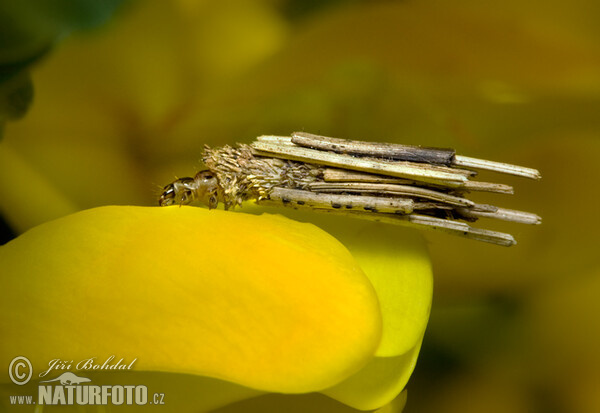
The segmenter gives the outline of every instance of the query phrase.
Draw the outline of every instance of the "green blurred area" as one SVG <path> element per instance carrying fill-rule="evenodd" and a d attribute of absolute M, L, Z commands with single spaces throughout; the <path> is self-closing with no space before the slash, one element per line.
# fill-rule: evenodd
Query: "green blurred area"
<path fill-rule="evenodd" d="M 55 44 L 73 31 L 93 28 L 108 20 L 119 5 L 127 0 L 57 0 L 53 1 L 39 0 L 28 0 L 12 1 L 6 0 L 0 2 L 0 137 L 2 132 L 2 125 L 8 119 L 15 119 L 25 115 L 33 97 L 33 88 L 28 70 L 47 53 Z"/>
<path fill-rule="evenodd" d="M 436 234 L 426 234 L 433 259 L 436 287 L 431 321 L 413 382 L 409 382 L 406 412 L 600 412 L 600 322 L 597 244 L 600 135 L 600 3 L 591 0 L 484 3 L 476 1 L 347 1 L 309 2 L 277 0 L 227 2 L 179 0 L 169 2 L 149 1 L 128 8 L 104 29 L 68 38 L 47 54 L 32 73 L 37 97 L 25 119 L 8 124 L 2 144 L 19 157 L 10 170 L 0 170 L 0 209 L 16 233 L 63 212 L 107 204 L 155 204 L 157 190 L 177 176 L 195 173 L 203 146 L 248 142 L 263 134 L 286 134 L 299 130 L 340 137 L 457 148 L 461 154 L 540 168 L 544 178 L 539 182 L 485 175 L 481 177 L 514 185 L 515 196 L 478 196 L 480 201 L 538 213 L 544 218 L 542 226 L 530 227 L 501 223 L 484 225 L 515 234 L 519 245 L 506 249 Z M 39 23 L 41 37 L 22 37 L 23 49 L 35 55 L 57 39 L 58 22 L 68 20 L 69 13 L 51 23 Z M 1 55 L 0 63 L 21 62 L 25 57 L 13 52 Z M 63 200 L 69 206 L 49 211 L 47 199 Z M 88 19 L 88 27 L 109 16 L 98 12 L 99 20 Z"/>

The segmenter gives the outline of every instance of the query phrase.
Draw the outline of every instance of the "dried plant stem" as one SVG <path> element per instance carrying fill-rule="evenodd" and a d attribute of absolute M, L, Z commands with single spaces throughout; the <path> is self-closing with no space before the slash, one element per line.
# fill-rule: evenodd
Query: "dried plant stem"
<path fill-rule="evenodd" d="M 160 201 L 161 205 L 181 204 L 199 200 L 212 207 L 223 201 L 226 209 L 241 205 L 243 201 L 255 199 L 259 204 L 304 209 L 426 229 L 431 229 L 498 245 L 509 246 L 517 243 L 510 234 L 472 227 L 466 222 L 473 222 L 482 217 L 525 224 L 540 224 L 542 219 L 535 214 L 476 203 L 464 196 L 471 191 L 481 191 L 502 194 L 513 194 L 513 188 L 506 184 L 474 181 L 477 174 L 473 169 L 481 169 L 540 180 L 541 174 L 535 169 L 457 155 L 454 150 L 385 143 L 377 143 L 338 139 L 296 131 L 289 137 L 268 135 L 259 137 L 250 145 L 225 146 L 220 148 L 206 148 L 203 159 L 208 170 L 199 172 L 194 178 L 182 178 L 166 186 Z"/>

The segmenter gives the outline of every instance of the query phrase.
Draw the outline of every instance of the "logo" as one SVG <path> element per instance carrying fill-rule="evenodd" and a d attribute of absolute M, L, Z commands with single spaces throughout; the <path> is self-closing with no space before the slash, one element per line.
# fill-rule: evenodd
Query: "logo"
<path fill-rule="evenodd" d="M 77 385 L 86 382 L 92 381 L 88 378 L 83 377 L 79 377 L 74 374 L 70 372 L 65 372 L 58 377 L 52 380 L 41 381 L 40 383 L 43 383 L 59 381 L 61 385 Z"/>
<path fill-rule="evenodd" d="M 31 363 L 27 358 L 22 356 L 14 357 L 9 366 L 9 377 L 14 384 L 20 385 L 24 385 L 29 382 L 31 378 L 33 373 L 33 369 Z M 28 374 L 24 372 L 28 370 Z"/>
<path fill-rule="evenodd" d="M 149 401 L 147 385 L 95 385 L 90 378 L 76 374 L 71 371 L 64 371 L 55 378 L 39 381 L 36 400 L 34 395 L 9 396 L 11 405 L 131 405 L 164 404 L 164 393 L 154 393 Z M 38 374 L 38 378 L 46 378 L 49 372 L 64 370 L 110 370 L 130 370 L 137 359 L 127 364 L 121 359 L 113 364 L 115 356 L 111 356 L 101 364 L 96 362 L 94 357 L 77 362 L 57 359 L 51 360 L 48 364 L 49 368 Z M 17 356 L 10 362 L 8 373 L 12 382 L 21 386 L 27 384 L 33 378 L 33 365 L 25 356 Z"/>

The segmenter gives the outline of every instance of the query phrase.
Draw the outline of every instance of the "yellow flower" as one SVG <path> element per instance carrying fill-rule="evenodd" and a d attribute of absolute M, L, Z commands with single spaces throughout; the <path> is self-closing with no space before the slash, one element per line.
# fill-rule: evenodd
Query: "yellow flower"
<path fill-rule="evenodd" d="M 92 381 L 110 384 L 137 382 L 169 397 L 171 412 L 210 409 L 266 392 L 291 393 L 320 392 L 358 409 L 375 409 L 392 402 L 402 390 L 415 363 L 428 316 L 432 289 L 429 262 L 419 237 L 411 233 L 391 232 L 369 226 L 357 227 L 362 236 L 381 238 L 369 248 L 386 245 L 380 256 L 365 260 L 368 251 L 354 251 L 358 264 L 338 241 L 313 225 L 299 223 L 277 215 L 249 215 L 187 207 L 104 207 L 87 210 L 40 225 L 0 248 L 1 286 L 0 317 L 0 357 L 5 366 L 18 354 L 29 357 L 36 377 L 56 358 L 71 360 L 122 358 L 135 361 L 132 375 L 92 372 Z M 18 390 L 4 375 L 2 394 L 13 394 Z"/>
<path fill-rule="evenodd" d="M 90 372 L 94 384 L 146 384 L 150 390 L 165 393 L 170 411 L 210 410 L 236 402 L 230 409 L 265 411 L 264 405 L 287 403 L 305 411 L 401 410 L 407 393 L 402 391 L 416 363 L 432 300 L 431 266 L 421 236 L 409 230 L 331 218 L 318 223 L 347 247 L 319 229 L 278 216 L 239 214 L 191 208 L 94 207 L 110 204 L 155 205 L 155 187 L 171 180 L 174 173 L 193 173 L 204 144 L 216 145 L 251 139 L 262 133 L 284 133 L 313 126 L 318 132 L 323 116 L 332 113 L 329 100 L 301 82 L 306 65 L 287 67 L 290 51 L 281 55 L 285 64 L 277 70 L 278 58 L 295 30 L 270 1 L 208 2 L 158 0 L 139 3 L 128 9 L 107 28 L 65 40 L 33 74 L 37 97 L 25 120 L 8 124 L 0 149 L 0 211 L 21 236 L 1 248 L 0 325 L 0 357 L 6 366 L 18 354 L 29 356 L 37 374 L 55 358 L 73 360 L 114 356 L 138 360 L 130 373 Z M 360 63 L 324 71 L 333 78 L 333 96 L 367 74 L 356 90 L 361 94 L 380 79 L 379 69 Z M 0 387 L 3 396 L 35 389 L 36 382 L 18 389 L 4 375 Z"/>

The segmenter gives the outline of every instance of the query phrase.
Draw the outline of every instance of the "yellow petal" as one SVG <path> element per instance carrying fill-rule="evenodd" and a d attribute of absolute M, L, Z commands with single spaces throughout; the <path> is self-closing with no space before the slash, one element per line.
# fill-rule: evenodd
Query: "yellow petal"
<path fill-rule="evenodd" d="M 358 410 L 348 406 L 317 393 L 294 395 L 268 394 L 239 402 L 218 410 L 213 413 L 254 413 L 275 412 L 298 413 L 360 413 L 364 410 Z M 382 408 L 377 410 L 376 413 L 400 413 L 402 410 L 406 401 L 406 392 L 403 392 L 394 400 Z"/>
<path fill-rule="evenodd" d="M 379 408 L 398 398 L 414 369 L 429 316 L 433 290 L 433 281 L 431 265 L 422 234 L 410 229 L 325 214 L 309 213 L 284 209 L 285 214 L 296 219 L 314 222 L 342 241 L 353 255 L 373 285 L 378 296 L 382 312 L 383 324 L 382 340 L 374 359 L 360 371 L 345 381 L 323 392 L 343 403 L 358 409 L 366 410 Z M 244 204 L 244 211 L 256 212 L 266 209 Z"/>
<path fill-rule="evenodd" d="M 377 348 L 381 333 L 381 318 L 377 300 L 371 285 L 346 249 L 329 235 L 311 225 L 297 223 L 279 216 L 253 216 L 187 207 L 178 208 L 105 207 L 85 211 L 38 226 L 0 249 L 0 265 L 3 271 L 0 305 L 0 336 L 12 338 L 0 343 L 0 356 L 5 365 L 18 353 L 29 357 L 37 373 L 51 360 L 61 356 L 76 360 L 93 356 L 102 359 L 114 354 L 129 360 L 136 358 L 135 370 L 191 373 L 223 379 L 257 389 L 281 392 L 305 392 L 323 389 L 343 380 L 366 364 Z"/>
<path fill-rule="evenodd" d="M 376 410 L 375 413 L 398 413 L 402 412 L 406 404 L 407 398 L 407 391 L 405 390 L 399 394 L 396 398 L 386 405 Z"/>
<path fill-rule="evenodd" d="M 382 313 L 383 323 L 382 340 L 376 354 L 380 357 L 392 357 L 404 354 L 416 346 L 423 336 L 429 318 L 433 289 L 433 277 L 431 264 L 423 236 L 419 232 L 406 228 L 376 223 L 367 223 L 359 220 L 345 219 L 343 224 L 323 226 L 347 247 L 372 283 L 379 299 Z"/>
<path fill-rule="evenodd" d="M 394 357 L 376 357 L 358 373 L 341 383 L 323 392 L 325 394 L 345 404 L 361 410 L 377 409 L 390 403 L 400 395 L 415 367 L 421 344 L 420 340 L 418 345 L 403 355 Z"/>
<path fill-rule="evenodd" d="M 264 208 L 249 204 L 243 207 L 244 212 L 280 211 L 293 219 L 315 223 L 337 238 L 347 247 L 375 288 L 381 307 L 383 322 L 382 340 L 376 354 L 381 357 L 392 357 L 404 354 L 415 347 L 422 339 L 429 317 L 433 292 L 433 277 L 430 259 L 424 239 L 420 232 L 406 228 L 327 214 L 321 214 L 313 212 L 295 211 L 290 209 Z"/>

